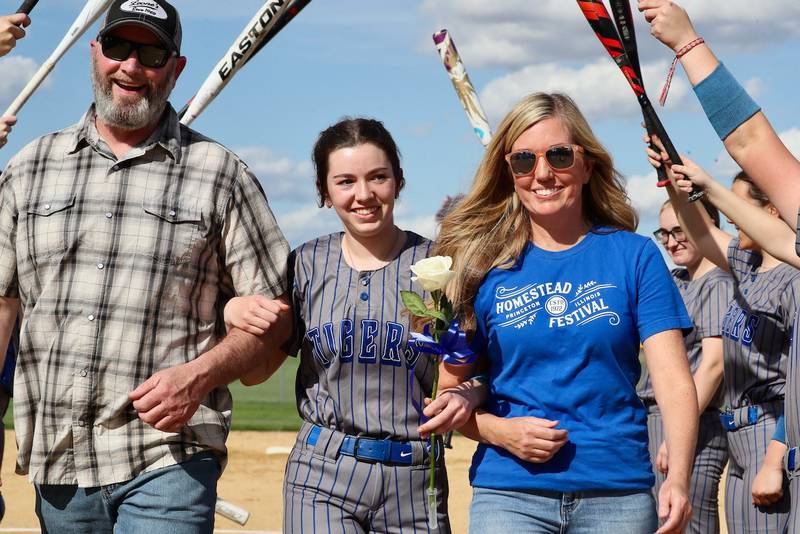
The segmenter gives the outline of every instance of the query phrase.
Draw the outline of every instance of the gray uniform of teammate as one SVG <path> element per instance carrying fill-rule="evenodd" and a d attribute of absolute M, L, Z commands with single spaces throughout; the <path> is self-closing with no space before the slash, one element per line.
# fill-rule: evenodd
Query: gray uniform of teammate
<path fill-rule="evenodd" d="M 785 427 L 786 443 L 788 447 L 793 448 L 800 447 L 800 313 L 795 315 L 790 353 L 787 365 L 787 385 L 785 397 Z M 790 508 L 790 515 L 786 532 L 790 534 L 800 532 L 800 469 L 796 469 L 789 473 L 790 480 L 789 487 L 789 493 L 791 501 Z M 800 213 L 798 213 L 796 252 L 800 257 Z M 795 451 L 796 464 L 800 464 L 800 451 Z M 800 294 L 795 297 L 800 299 Z"/>
<path fill-rule="evenodd" d="M 720 422 L 719 413 L 721 398 L 718 394 L 701 416 L 690 491 L 693 515 L 686 534 L 713 534 L 719 532 L 718 493 L 720 479 L 728 459 L 726 434 Z M 704 338 L 722 336 L 722 321 L 733 291 L 733 280 L 726 272 L 716 268 L 695 280 L 689 280 L 688 270 L 675 268 L 672 274 L 695 328 L 684 339 L 692 374 L 696 372 L 702 360 L 702 342 Z M 654 465 L 659 448 L 664 441 L 662 418 L 657 406 L 649 375 L 646 371 L 639 389 L 639 395 L 648 410 L 649 449 L 654 468 L 656 483 L 653 490 L 656 499 L 666 477 Z"/>
<path fill-rule="evenodd" d="M 299 348 L 301 360 L 296 383 L 298 410 L 305 421 L 287 463 L 284 486 L 284 532 L 315 532 L 356 534 L 362 532 L 427 532 L 426 467 L 427 449 L 416 430 L 423 398 L 431 393 L 435 368 L 431 359 L 407 344 L 410 335 L 409 318 L 400 299 L 400 290 L 413 290 L 423 294 L 422 288 L 411 282 L 410 265 L 427 256 L 432 242 L 408 231 L 407 240 L 399 257 L 380 270 L 359 273 L 348 266 L 342 254 L 340 232 L 307 242 L 292 253 L 289 272 L 293 274 L 293 304 L 296 328 L 286 352 L 294 355 Z M 395 461 L 372 461 L 351 456 L 355 435 L 403 444 L 394 454 Z M 447 484 L 443 461 L 439 459 L 439 528 L 444 534 L 450 531 L 447 516 Z M 364 441 L 357 446 L 364 450 L 375 442 Z"/>
<path fill-rule="evenodd" d="M 767 447 L 774 433 L 777 419 L 783 412 L 785 388 L 786 364 L 790 346 L 791 329 L 798 306 L 800 286 L 800 271 L 784 264 L 762 273 L 757 272 L 761 256 L 740 249 L 738 239 L 733 239 L 729 247 L 728 260 L 737 286 L 723 323 L 725 371 L 724 392 L 728 418 L 736 428 L 728 431 L 729 465 L 726 486 L 726 518 L 730 534 L 751 533 L 782 533 L 788 518 L 789 500 L 786 496 L 772 507 L 757 509 L 751 502 L 752 482 L 762 464 Z"/>

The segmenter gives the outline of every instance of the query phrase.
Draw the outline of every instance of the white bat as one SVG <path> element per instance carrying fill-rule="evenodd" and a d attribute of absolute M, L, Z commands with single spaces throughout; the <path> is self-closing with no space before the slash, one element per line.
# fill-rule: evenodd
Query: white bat
<path fill-rule="evenodd" d="M 84 7 L 64 37 L 47 60 L 43 64 L 4 113 L 4 115 L 16 115 L 27 101 L 53 69 L 55 65 L 85 32 L 107 9 L 113 0 L 89 0 Z"/>
<path fill-rule="evenodd" d="M 217 497 L 215 508 L 216 513 L 233 521 L 243 526 L 246 524 L 251 514 L 246 510 L 234 504 Z"/>
<path fill-rule="evenodd" d="M 483 109 L 479 101 L 476 93 L 454 44 L 447 30 L 444 29 L 434 34 L 433 39 L 444 66 L 475 132 L 484 146 L 488 145 L 492 137 L 491 129 Z"/>
<path fill-rule="evenodd" d="M 257 50 L 260 42 L 269 36 L 271 30 L 284 14 L 291 1 L 287 0 L 268 0 L 251 20 L 204 82 L 181 119 L 181 123 L 188 126 L 212 102 L 240 69 Z"/>

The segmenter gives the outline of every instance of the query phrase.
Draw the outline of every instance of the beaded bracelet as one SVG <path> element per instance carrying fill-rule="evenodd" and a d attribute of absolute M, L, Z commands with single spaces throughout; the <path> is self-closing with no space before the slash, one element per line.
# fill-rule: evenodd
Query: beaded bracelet
<path fill-rule="evenodd" d="M 669 69 L 665 84 L 662 90 L 659 100 L 660 105 L 663 107 L 665 104 L 668 92 L 676 67 L 678 60 L 695 47 L 705 42 L 702 37 L 698 37 L 687 44 L 677 51 L 676 55 Z"/>

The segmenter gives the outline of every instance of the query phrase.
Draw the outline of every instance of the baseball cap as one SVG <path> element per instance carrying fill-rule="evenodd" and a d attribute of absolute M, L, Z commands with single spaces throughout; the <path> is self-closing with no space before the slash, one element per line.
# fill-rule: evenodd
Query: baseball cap
<path fill-rule="evenodd" d="M 109 8 L 105 21 L 98 35 L 98 39 L 114 28 L 130 24 L 142 26 L 153 32 L 167 48 L 179 54 L 182 37 L 180 18 L 176 9 L 165 0 L 115 0 Z"/>

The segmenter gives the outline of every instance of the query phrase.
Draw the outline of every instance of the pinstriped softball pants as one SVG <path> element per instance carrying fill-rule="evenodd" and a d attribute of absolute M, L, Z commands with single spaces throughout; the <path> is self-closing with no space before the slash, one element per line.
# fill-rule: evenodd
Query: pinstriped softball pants
<path fill-rule="evenodd" d="M 729 452 L 729 462 L 725 501 L 727 526 L 730 534 L 770 534 L 783 532 L 788 520 L 790 501 L 788 490 L 784 492 L 784 498 L 774 505 L 766 508 L 758 508 L 753 505 L 751 490 L 753 480 L 762 465 L 766 450 L 775 430 L 776 420 L 783 407 L 783 400 L 772 403 L 762 404 L 767 413 L 760 413 L 757 423 L 727 433 Z"/>
<path fill-rule="evenodd" d="M 288 459 L 284 477 L 283 533 L 352 534 L 413 532 L 419 533 L 451 534 L 447 512 L 448 484 L 443 459 L 440 459 L 436 476 L 439 489 L 438 508 L 438 531 L 430 531 L 427 525 L 427 510 L 426 493 L 428 470 L 422 459 L 414 465 L 394 465 L 368 462 L 337 453 L 341 442 L 333 442 L 337 438 L 329 433 L 322 433 L 315 446 L 310 446 L 305 442 L 311 427 L 307 422 L 300 431 L 295 445 Z"/>
<path fill-rule="evenodd" d="M 705 412 L 700 418 L 698 438 L 690 487 L 690 496 L 693 512 L 692 518 L 686 530 L 686 534 L 718 534 L 720 530 L 720 521 L 718 509 L 718 496 L 720 480 L 728 457 L 726 433 L 721 424 L 717 412 Z M 662 419 L 660 412 L 654 406 L 649 408 L 648 419 L 649 449 L 656 481 L 653 491 L 654 498 L 658 501 L 658 493 L 666 477 L 656 467 L 655 462 L 659 448 L 664 439 Z"/>

